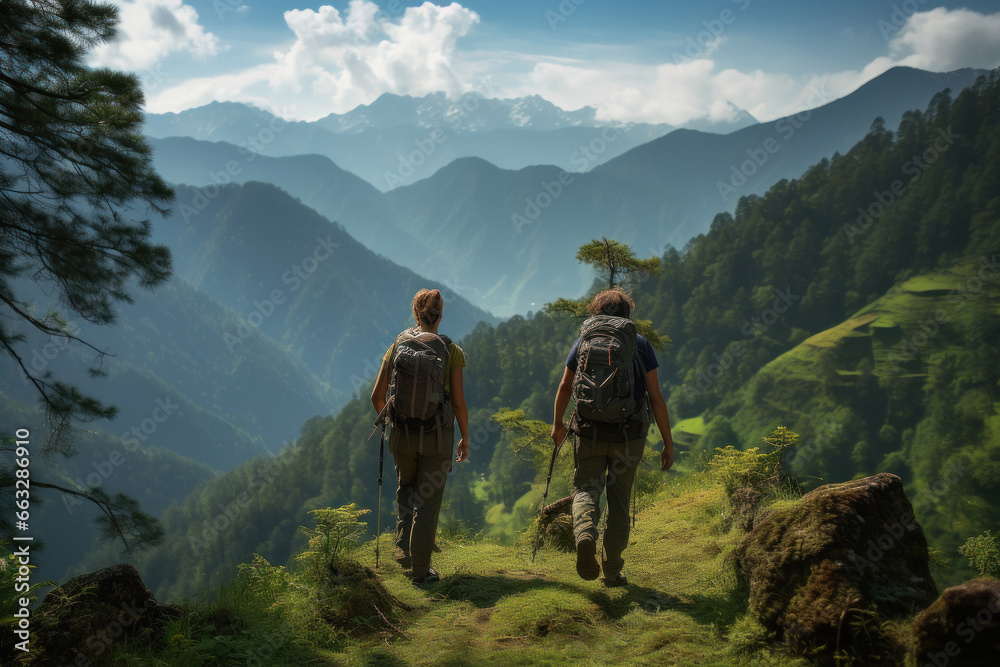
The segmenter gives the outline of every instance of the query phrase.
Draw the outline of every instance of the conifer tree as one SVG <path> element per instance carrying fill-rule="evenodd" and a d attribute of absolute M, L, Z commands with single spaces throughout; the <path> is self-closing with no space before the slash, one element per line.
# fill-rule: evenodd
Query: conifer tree
<path fill-rule="evenodd" d="M 663 270 L 659 258 L 638 259 L 629 245 L 602 237 L 602 240 L 594 240 L 580 247 L 576 255 L 576 259 L 597 269 L 599 278 L 604 285 L 603 289 L 617 289 L 630 290 L 641 275 L 657 275 Z M 546 312 L 568 312 L 579 317 L 586 317 L 589 298 L 579 299 L 561 298 L 545 305 Z M 662 351 L 669 338 L 658 333 L 653 327 L 650 320 L 634 320 L 637 330 L 658 350 Z"/>
<path fill-rule="evenodd" d="M 136 75 L 85 65 L 88 50 L 115 37 L 118 15 L 115 6 L 83 0 L 0 0 L 0 284 L 0 345 L 39 396 L 51 426 L 44 452 L 74 453 L 68 434 L 73 419 L 85 422 L 114 416 L 116 409 L 82 393 L 76 388 L 28 366 L 23 348 L 24 329 L 95 351 L 94 374 L 98 374 L 105 353 L 77 337 L 58 314 L 36 312 L 27 300 L 31 282 L 58 299 L 65 311 L 94 324 L 111 324 L 115 319 L 115 303 L 131 301 L 128 291 L 134 284 L 147 289 L 163 282 L 171 272 L 169 249 L 151 243 L 149 214 L 163 215 L 174 193 L 152 168 L 151 151 L 141 135 L 143 95 Z M 144 519 L 127 500 L 92 495 L 124 540 L 123 527 L 136 539 L 151 535 L 128 518 Z"/>

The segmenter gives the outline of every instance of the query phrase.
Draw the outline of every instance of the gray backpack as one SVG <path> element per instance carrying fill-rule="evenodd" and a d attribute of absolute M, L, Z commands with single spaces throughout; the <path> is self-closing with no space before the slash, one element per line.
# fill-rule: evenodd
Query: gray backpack
<path fill-rule="evenodd" d="M 387 398 L 388 416 L 392 425 L 412 427 L 436 427 L 437 417 L 443 410 L 449 398 L 444 389 L 450 341 L 446 336 L 421 331 L 417 328 L 411 328 L 399 334 L 396 339 L 394 356 L 391 361 L 391 371 Z"/>
<path fill-rule="evenodd" d="M 582 325 L 577 368 L 573 379 L 572 394 L 579 418 L 593 422 L 624 423 L 637 412 L 639 406 L 634 398 L 635 374 L 633 362 L 637 354 L 637 332 L 633 322 L 626 318 L 598 315 L 587 319 Z"/>

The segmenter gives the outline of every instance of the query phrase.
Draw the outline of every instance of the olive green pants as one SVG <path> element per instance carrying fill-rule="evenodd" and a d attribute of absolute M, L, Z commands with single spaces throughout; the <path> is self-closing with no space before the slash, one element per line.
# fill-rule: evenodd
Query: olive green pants
<path fill-rule="evenodd" d="M 611 442 L 573 435 L 576 455 L 576 466 L 574 472 L 574 495 L 572 509 L 575 540 L 577 544 L 587 539 L 597 542 L 600 516 L 600 496 L 606 490 L 607 518 L 603 541 L 602 570 L 605 578 L 613 579 L 620 573 L 624 564 L 622 554 L 628 543 L 630 528 L 629 505 L 634 478 L 645 447 L 645 437 L 629 441 Z"/>
<path fill-rule="evenodd" d="M 389 448 L 393 456 L 398 477 L 398 486 L 396 494 L 397 508 L 396 547 L 411 557 L 413 577 L 419 579 L 425 576 L 431 564 L 431 555 L 435 543 L 437 523 L 447 476 L 451 469 L 454 432 L 454 426 L 441 429 L 440 448 L 437 431 L 425 432 L 423 439 L 423 446 L 421 451 L 419 432 L 395 427 L 390 433 Z"/>

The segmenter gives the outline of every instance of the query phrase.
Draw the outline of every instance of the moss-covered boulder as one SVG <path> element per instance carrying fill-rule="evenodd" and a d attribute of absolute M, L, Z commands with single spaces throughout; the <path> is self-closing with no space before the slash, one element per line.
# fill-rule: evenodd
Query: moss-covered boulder
<path fill-rule="evenodd" d="M 113 646 L 127 638 L 135 637 L 144 629 L 153 629 L 153 637 L 169 619 L 178 617 L 184 612 L 181 608 L 160 603 L 146 587 L 136 569 L 129 564 L 120 564 L 75 577 L 48 593 L 35 613 L 36 644 L 38 648 L 35 658 L 43 664 L 103 664 L 111 655 Z"/>
<path fill-rule="evenodd" d="M 569 552 L 575 551 L 575 542 L 573 528 L 572 508 L 573 496 L 567 496 L 543 507 L 539 517 L 539 536 L 543 543 L 551 545 L 560 551 Z"/>
<path fill-rule="evenodd" d="M 372 569 L 354 560 L 348 559 L 337 559 L 327 566 L 325 583 L 316 590 L 319 615 L 326 624 L 356 636 L 387 629 L 396 629 L 391 620 L 397 608 L 409 609 L 410 607 L 391 594 Z"/>
<path fill-rule="evenodd" d="M 1000 662 L 1000 580 L 990 579 L 975 579 L 943 591 L 941 596 L 914 621 L 913 632 L 916 642 L 916 663 L 920 664 L 977 667 L 993 667 Z"/>
<path fill-rule="evenodd" d="M 830 656 L 839 648 L 850 654 L 875 656 L 887 647 L 877 644 L 890 641 L 878 632 L 880 618 L 908 615 L 928 605 L 938 594 L 930 574 L 927 543 L 898 476 L 883 472 L 872 477 L 819 487 L 793 505 L 777 509 L 758 521 L 733 552 L 737 568 L 748 587 L 750 613 L 777 641 L 798 651 Z M 868 624 L 864 632 L 851 631 L 860 624 Z"/>

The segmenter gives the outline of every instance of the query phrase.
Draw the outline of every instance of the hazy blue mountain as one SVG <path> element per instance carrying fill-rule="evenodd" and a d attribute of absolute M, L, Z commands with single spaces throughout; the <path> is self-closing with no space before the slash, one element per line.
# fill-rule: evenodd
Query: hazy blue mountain
<path fill-rule="evenodd" d="M 313 122 L 287 122 L 266 111 L 240 103 L 218 102 L 178 113 L 148 114 L 145 126 L 146 135 L 157 138 L 185 136 L 208 141 L 223 141 L 264 155 L 281 156 L 319 153 L 383 191 L 424 178 L 457 158 L 476 156 L 505 168 L 514 169 L 537 164 L 554 164 L 568 170 L 588 169 L 631 148 L 661 136 L 675 128 L 665 124 L 599 122 L 592 107 L 567 112 L 538 96 L 510 99 L 495 99 L 472 93 L 451 101 L 441 92 L 419 98 L 386 94 L 349 112 L 330 115 Z M 696 122 L 696 126 L 707 131 L 728 132 L 756 122 L 745 110 L 734 109 L 736 120 L 730 123 Z M 579 162 L 579 151 L 606 143 L 586 165 Z M 611 132 L 616 140 L 606 141 Z"/>
<path fill-rule="evenodd" d="M 237 364 L 245 343 L 261 332 L 281 343 L 315 376 L 338 392 L 351 393 L 373 378 L 382 354 L 396 334 L 408 325 L 412 298 L 419 288 L 437 286 L 444 292 L 447 306 L 444 332 L 458 339 L 482 320 L 493 321 L 492 315 L 472 306 L 455 292 L 459 286 L 432 282 L 366 248 L 340 227 L 271 184 L 253 183 L 200 189 L 179 186 L 173 216 L 157 228 L 157 240 L 173 248 L 176 274 L 238 313 L 240 318 L 227 333 L 217 353 Z"/>
<path fill-rule="evenodd" d="M 683 129 L 632 150 L 582 176 L 580 192 L 589 199 L 586 209 L 595 211 L 633 242 L 640 238 L 656 249 L 667 243 L 680 246 L 696 234 L 705 232 L 717 211 L 733 211 L 740 196 L 762 193 L 781 179 L 793 178 L 821 159 L 845 151 L 868 132 L 876 116 L 884 119 L 886 127 L 896 127 L 906 111 L 925 108 L 933 95 L 949 87 L 955 94 L 973 83 L 985 71 L 967 69 L 945 74 L 937 74 L 900 66 L 889 71 L 845 97 L 801 113 L 743 129 L 727 135 L 711 135 Z M 612 201 L 593 190 L 603 179 L 611 179 L 622 198 Z M 646 222 L 628 233 L 630 227 L 643 218 Z"/>
<path fill-rule="evenodd" d="M 94 422 L 87 428 L 104 430 L 135 447 L 154 444 L 222 471 L 276 448 L 297 434 L 300 423 L 314 415 L 334 413 L 350 394 L 330 392 L 276 343 L 261 334 L 244 340 L 238 355 L 227 354 L 226 335 L 237 330 L 241 322 L 236 314 L 176 278 L 153 291 L 134 290 L 134 303 L 119 306 L 117 323 L 106 327 L 69 319 L 68 330 L 107 354 L 99 363 L 107 377 L 92 378 L 87 370 L 97 362 L 97 352 L 80 344 L 34 336 L 30 330 L 22 357 L 35 375 L 48 372 L 79 387 L 85 393 L 120 409 L 115 420 Z M 37 393 L 10 364 L 0 373 L 0 390 L 23 402 L 22 407 L 30 412 L 37 404 Z M 51 306 L 39 298 L 33 307 L 45 313 Z"/>
<path fill-rule="evenodd" d="M 582 173 L 567 173 L 556 167 L 534 167 L 517 171 L 493 170 L 474 160 L 460 160 L 425 180 L 385 193 L 403 224 L 414 236 L 435 240 L 433 247 L 451 258 L 461 254 L 468 259 L 457 266 L 467 286 L 465 293 L 498 315 L 525 312 L 560 296 L 577 294 L 589 286 L 588 273 L 580 270 L 574 258 L 577 247 L 593 238 L 612 237 L 630 244 L 641 256 L 660 255 L 667 244 L 681 248 L 693 237 L 707 231 L 716 213 L 734 210 L 741 195 L 760 194 L 780 179 L 796 177 L 809 166 L 850 147 L 867 133 L 875 117 L 882 116 L 888 128 L 897 125 L 904 111 L 925 108 L 932 95 L 948 87 L 956 92 L 972 83 L 981 72 L 968 69 L 948 74 L 933 74 L 909 68 L 895 68 L 842 99 L 800 114 L 723 135 L 680 129 Z M 413 268 L 433 276 L 434 259 Z"/>
<path fill-rule="evenodd" d="M 199 215 L 201 205 L 207 206 L 222 184 L 258 181 L 271 183 L 288 192 L 329 220 L 338 221 L 358 241 L 397 262 L 410 266 L 423 255 L 422 244 L 399 226 L 395 212 L 391 210 L 378 190 L 358 177 L 340 168 L 327 158 L 312 154 L 276 158 L 260 155 L 228 143 L 212 143 L 184 137 L 151 140 L 156 169 L 166 180 L 175 183 L 209 187 L 195 200 L 195 193 L 190 193 L 189 198 L 178 197 L 174 207 L 182 219 L 193 220 Z"/>
<path fill-rule="evenodd" d="M 566 127 L 546 132 L 562 136 L 568 167 L 555 166 L 502 169 L 476 158 L 461 158 L 431 174 L 430 159 L 417 166 L 410 155 L 387 170 L 406 182 L 385 194 L 318 156 L 268 158 L 231 146 L 180 139 L 155 140 L 157 166 L 170 181 L 196 184 L 256 179 L 277 184 L 331 220 L 336 220 L 365 245 L 429 278 L 445 282 L 483 308 L 504 316 L 537 308 L 556 297 L 584 291 L 590 280 L 574 259 L 575 249 L 590 239 L 609 235 L 631 244 L 641 255 L 660 255 L 666 245 L 681 247 L 708 228 L 717 212 L 733 211 L 741 195 L 759 194 L 782 178 L 792 178 L 823 158 L 846 150 L 867 133 L 874 118 L 881 116 L 889 128 L 897 125 L 904 111 L 923 108 L 934 94 L 948 87 L 956 92 L 972 83 L 980 71 L 968 70 L 938 74 L 896 67 L 846 97 L 774 122 L 753 125 L 726 135 L 681 129 L 633 148 L 603 163 L 610 154 L 632 141 L 625 129 Z M 447 134 L 438 142 L 424 129 L 423 140 L 434 145 L 434 156 L 441 157 L 462 138 L 487 136 L 473 132 Z M 390 149 L 400 155 L 409 129 L 374 129 L 397 135 Z M 512 152 L 531 150 L 516 141 L 523 131 L 494 130 L 514 133 L 504 142 Z M 414 105 L 418 99 L 389 97 L 379 105 Z M 364 133 L 340 135 L 356 139 Z M 387 114 L 370 114 L 378 120 Z"/>

